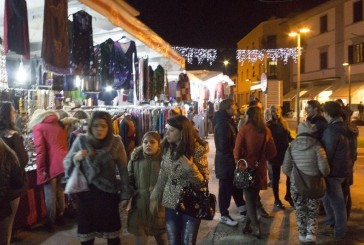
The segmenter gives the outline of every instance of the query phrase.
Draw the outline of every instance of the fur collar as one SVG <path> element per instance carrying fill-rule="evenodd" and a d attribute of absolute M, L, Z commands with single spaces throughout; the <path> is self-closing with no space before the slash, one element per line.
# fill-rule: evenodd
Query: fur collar
<path fill-rule="evenodd" d="M 56 113 L 52 111 L 40 110 L 38 110 L 34 112 L 30 120 L 29 124 L 29 128 L 32 129 L 37 125 L 42 122 L 43 122 L 43 120 L 49 116 L 54 115 L 58 117 L 57 113 Z"/>

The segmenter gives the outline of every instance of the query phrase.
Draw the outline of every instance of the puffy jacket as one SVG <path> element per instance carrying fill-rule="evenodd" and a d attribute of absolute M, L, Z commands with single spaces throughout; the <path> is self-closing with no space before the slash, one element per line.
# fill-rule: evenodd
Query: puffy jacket
<path fill-rule="evenodd" d="M 300 170 L 307 175 L 314 176 L 320 173 L 325 177 L 329 174 L 330 170 L 325 151 L 320 142 L 315 138 L 315 134 L 312 132 L 299 130 L 299 133 L 294 141 L 291 142 L 291 146 L 286 151 L 282 169 L 285 174 L 291 177 L 291 183 L 295 183 L 294 176 L 291 176 L 293 165 L 293 161 Z M 299 128 L 302 129 L 301 125 Z"/>
<path fill-rule="evenodd" d="M 233 175 L 235 167 L 235 162 L 233 153 L 234 145 L 235 145 L 236 131 L 235 126 L 231 118 L 225 110 L 220 110 L 215 113 L 213 122 L 214 126 L 214 139 L 216 148 L 215 163 L 215 168 L 216 178 L 221 179 L 233 179 Z"/>
<path fill-rule="evenodd" d="M 325 149 L 330 167 L 330 172 L 329 177 L 346 177 L 349 173 L 351 164 L 350 153 L 350 146 L 347 134 L 348 133 L 344 125 L 343 121 L 341 117 L 333 120 L 329 123 L 323 133 L 322 142 Z"/>
<path fill-rule="evenodd" d="M 67 145 L 67 133 L 60 123 L 58 117 L 56 113 L 51 111 L 44 111 L 46 112 L 37 113 L 31 120 L 29 124 L 33 130 L 34 144 L 36 155 L 37 177 L 37 184 L 39 185 L 43 184 L 56 177 L 64 173 L 63 160 L 67 153 L 68 146 Z"/>

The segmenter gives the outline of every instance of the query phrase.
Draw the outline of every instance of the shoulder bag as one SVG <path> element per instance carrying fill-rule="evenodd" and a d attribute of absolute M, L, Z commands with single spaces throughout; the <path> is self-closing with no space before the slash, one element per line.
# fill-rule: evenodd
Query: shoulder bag
<path fill-rule="evenodd" d="M 208 189 L 208 184 L 205 180 L 205 188 L 202 190 L 196 190 L 191 187 L 193 186 L 187 186 L 182 188 L 179 198 L 177 202 L 176 211 L 177 211 L 195 218 L 200 219 L 208 220 L 212 220 L 215 214 L 216 208 L 216 197 L 214 194 L 210 193 Z"/>
<path fill-rule="evenodd" d="M 256 174 L 256 169 L 254 168 L 249 167 L 247 161 L 243 158 L 238 160 L 234 173 L 234 177 L 233 182 L 234 186 L 239 189 L 248 189 L 254 186 L 255 186 L 258 181 L 257 172 Z M 265 143 L 266 134 L 265 133 L 263 142 L 260 149 L 259 156 L 260 157 L 261 157 Z M 258 167 L 259 163 L 258 159 L 254 167 Z M 242 171 L 242 164 L 245 164 L 245 167 Z"/>
<path fill-rule="evenodd" d="M 86 191 L 89 191 L 89 188 L 88 183 L 86 178 L 82 172 L 80 168 L 80 166 L 79 162 L 76 162 L 73 170 L 70 177 L 67 182 L 65 188 L 64 193 L 69 194 L 73 194 Z"/>
<path fill-rule="evenodd" d="M 311 199 L 318 199 L 323 197 L 326 191 L 326 184 L 323 176 L 320 174 L 313 176 L 308 175 L 301 171 L 297 166 L 292 156 L 291 152 L 291 148 L 289 146 L 289 153 L 292 160 L 293 169 L 292 170 L 292 174 L 294 177 L 295 184 L 297 188 L 299 194 L 306 198 Z"/>

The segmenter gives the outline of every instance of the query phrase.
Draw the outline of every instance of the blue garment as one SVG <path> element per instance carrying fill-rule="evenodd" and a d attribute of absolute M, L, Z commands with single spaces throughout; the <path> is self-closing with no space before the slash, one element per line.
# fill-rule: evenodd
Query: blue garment
<path fill-rule="evenodd" d="M 243 196 L 243 190 L 241 189 L 237 189 L 233 184 L 233 180 L 231 179 L 219 179 L 219 185 L 218 200 L 219 208 L 221 215 L 221 216 L 225 216 L 229 215 L 229 213 L 228 209 L 230 205 L 231 197 L 233 197 L 237 207 L 239 207 L 245 205 L 245 202 Z"/>
<path fill-rule="evenodd" d="M 345 178 L 326 177 L 327 188 L 326 193 L 324 197 L 323 202 L 326 213 L 325 224 L 334 226 L 334 233 L 335 237 L 340 238 L 344 237 L 346 232 L 347 220 L 347 216 L 342 187 L 342 183 L 344 182 Z"/>
<path fill-rule="evenodd" d="M 196 244 L 197 236 L 201 220 L 192 217 L 178 212 L 172 209 L 166 208 L 166 226 L 168 238 L 168 244 L 175 245 L 192 245 Z"/>

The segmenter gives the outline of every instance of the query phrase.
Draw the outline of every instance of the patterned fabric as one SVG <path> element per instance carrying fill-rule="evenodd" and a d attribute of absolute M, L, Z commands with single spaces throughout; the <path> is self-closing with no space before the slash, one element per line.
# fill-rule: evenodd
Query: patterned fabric
<path fill-rule="evenodd" d="M 69 48 L 68 31 L 67 29 L 68 25 L 68 11 L 68 0 L 45 0 L 44 13 L 43 36 L 42 48 L 42 52 L 41 56 L 43 60 L 45 67 L 48 71 L 51 71 L 62 74 L 69 74 L 70 61 L 69 60 L 70 52 Z"/>
<path fill-rule="evenodd" d="M 299 194 L 296 187 L 291 184 L 291 193 L 293 201 L 295 206 L 296 222 L 299 234 L 303 236 L 310 235 L 316 235 L 318 228 L 318 217 L 319 205 L 320 199 L 308 199 Z"/>
<path fill-rule="evenodd" d="M 158 65 L 156 69 L 155 68 L 153 76 L 154 88 L 153 97 L 156 96 L 157 96 L 158 99 L 160 99 L 160 95 L 163 94 L 164 94 L 164 76 L 165 72 L 162 66 Z"/>
<path fill-rule="evenodd" d="M 95 46 L 95 64 L 97 71 L 97 76 L 100 82 L 101 87 L 110 86 L 113 84 L 113 77 L 109 72 L 110 59 L 114 42 L 113 41 L 113 40 L 109 38 L 104 42 L 99 45 Z"/>
<path fill-rule="evenodd" d="M 71 62 L 71 67 L 75 75 L 95 75 L 93 70 L 94 66 L 94 52 L 92 32 L 92 16 L 85 12 L 86 11 L 81 10 L 73 15 L 73 28 L 72 39 L 73 37 L 72 54 L 73 59 Z"/>
<path fill-rule="evenodd" d="M 151 200 L 162 200 L 162 205 L 167 208 L 175 209 L 180 192 L 181 189 L 186 186 L 192 185 L 192 187 L 197 189 L 201 188 L 204 184 L 204 177 L 200 172 L 195 164 L 190 165 L 186 160 L 185 157 L 180 157 L 177 161 L 172 160 L 171 155 L 172 154 L 170 148 L 163 155 L 163 161 L 162 159 L 161 169 L 156 186 L 151 195 Z"/>

